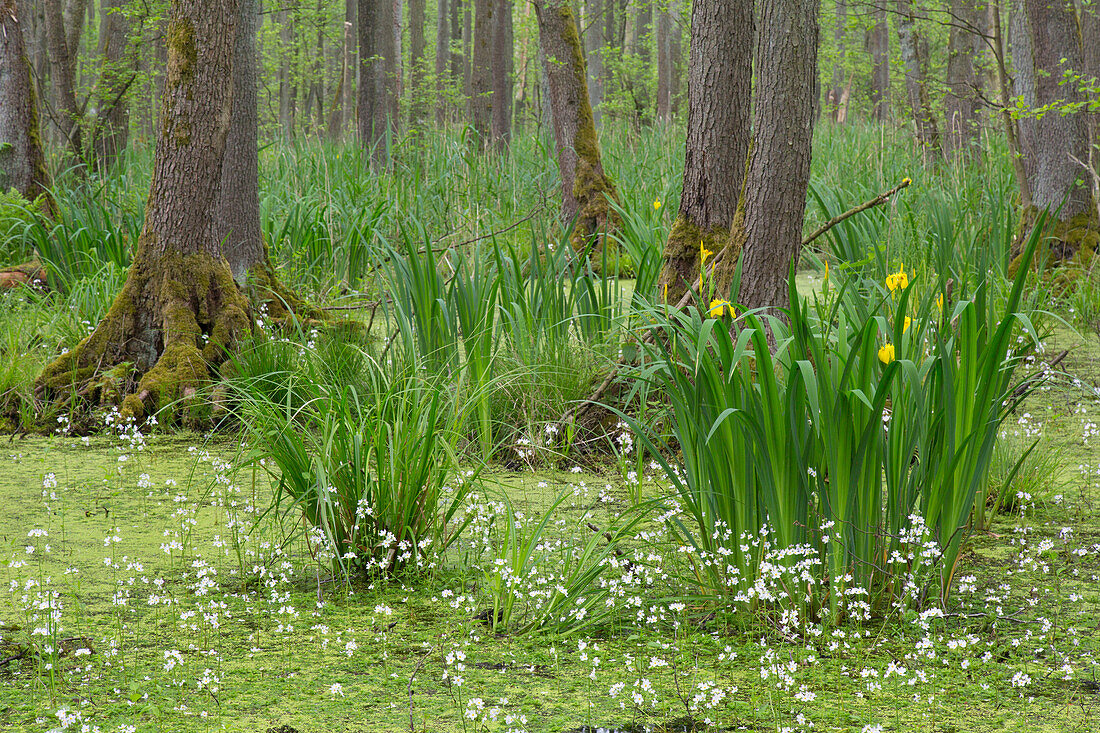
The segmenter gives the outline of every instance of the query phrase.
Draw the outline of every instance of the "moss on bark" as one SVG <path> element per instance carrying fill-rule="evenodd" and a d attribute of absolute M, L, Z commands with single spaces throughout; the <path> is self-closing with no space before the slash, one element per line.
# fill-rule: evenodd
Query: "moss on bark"
<path fill-rule="evenodd" d="M 679 214 L 674 222 L 664 250 L 662 271 L 658 283 L 660 293 L 666 303 L 676 304 L 692 285 L 698 285 L 702 271 L 701 254 L 704 250 L 710 253 L 707 257 L 708 261 L 725 247 L 729 240 L 729 231 L 721 227 L 705 230 L 692 223 L 684 214 Z M 723 288 L 721 281 L 715 279 L 713 292 L 719 297 L 724 297 L 728 288 L 728 279 Z M 709 282 L 703 293 L 707 295 L 710 288 Z"/>
<path fill-rule="evenodd" d="M 182 254 L 170 252 L 155 258 L 148 256 L 150 241 L 142 242 L 121 292 L 97 329 L 73 349 L 47 365 L 36 381 L 36 391 L 49 401 L 74 393 L 87 408 L 117 403 L 124 417 L 140 419 L 159 412 L 170 422 L 179 418 L 192 427 L 203 424 L 204 411 L 200 401 L 192 399 L 209 381 L 234 344 L 251 328 L 249 304 L 237 287 L 224 260 L 205 254 Z"/>
<path fill-rule="evenodd" d="M 1100 226 L 1094 210 L 1081 213 L 1067 220 L 1049 221 L 1044 236 L 1047 242 L 1046 258 L 1043 264 L 1047 270 L 1056 270 L 1052 281 L 1059 293 L 1072 289 L 1080 276 L 1090 271 L 1094 264 L 1096 252 L 1100 244 Z M 1021 213 L 1018 244 L 1022 244 L 1030 232 L 1040 213 L 1033 205 Z M 1018 270 L 1021 256 L 1017 255 L 1009 265 L 1009 276 L 1014 276 Z"/>

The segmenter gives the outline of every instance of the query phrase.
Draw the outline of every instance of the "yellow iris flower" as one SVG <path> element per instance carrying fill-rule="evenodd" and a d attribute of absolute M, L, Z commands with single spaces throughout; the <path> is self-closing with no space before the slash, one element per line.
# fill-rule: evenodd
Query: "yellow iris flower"
<path fill-rule="evenodd" d="M 888 364 L 895 360 L 895 348 L 892 343 L 888 343 L 878 350 L 878 357 L 881 362 L 885 364 Z"/>
<path fill-rule="evenodd" d="M 717 318 L 721 317 L 727 313 L 732 317 L 737 316 L 732 304 L 727 300 L 715 299 L 711 301 L 708 312 L 708 316 L 712 318 Z"/>
<path fill-rule="evenodd" d="M 903 290 L 907 288 L 909 284 L 909 279 L 907 274 L 904 269 L 903 263 L 898 272 L 890 274 L 886 278 L 885 283 L 890 292 L 894 293 L 898 290 Z"/>
<path fill-rule="evenodd" d="M 662 204 L 660 200 L 659 199 L 655 199 L 653 203 L 653 206 L 654 210 L 658 210 L 661 208 Z"/>

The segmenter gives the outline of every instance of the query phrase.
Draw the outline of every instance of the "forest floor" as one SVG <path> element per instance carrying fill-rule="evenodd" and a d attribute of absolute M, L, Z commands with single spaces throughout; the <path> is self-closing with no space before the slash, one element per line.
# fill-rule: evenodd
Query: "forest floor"
<path fill-rule="evenodd" d="M 1018 495 L 987 531 L 975 532 L 960 562 L 956 590 L 939 614 L 877 617 L 832 627 L 810 625 L 797 637 L 763 621 L 698 613 L 675 579 L 683 576 L 677 548 L 653 525 L 623 548 L 640 563 L 617 598 L 610 621 L 574 634 L 495 634 L 486 622 L 485 576 L 476 538 L 452 546 L 446 565 L 420 578 L 349 585 L 319 568 L 291 515 L 268 512 L 272 485 L 261 472 L 236 467 L 242 448 L 230 437 L 180 433 L 144 436 L 130 429 L 109 429 L 107 437 L 5 437 L 0 452 L 0 727 L 5 730 L 190 731 L 584 731 L 605 730 L 906 731 L 1093 731 L 1100 726 L 1100 349 L 1096 335 L 1060 331 L 1046 343 L 1045 357 L 1070 349 L 1057 374 L 1005 422 L 1005 442 L 1040 441 L 1015 485 Z M 472 503 L 504 495 L 533 523 L 565 491 L 552 531 L 560 538 L 587 541 L 588 525 L 609 528 L 632 503 L 631 495 L 658 496 L 663 487 L 650 476 L 634 479 L 622 465 L 584 472 L 564 464 L 483 473 Z M 547 551 L 543 573 L 554 582 L 554 554 Z"/>

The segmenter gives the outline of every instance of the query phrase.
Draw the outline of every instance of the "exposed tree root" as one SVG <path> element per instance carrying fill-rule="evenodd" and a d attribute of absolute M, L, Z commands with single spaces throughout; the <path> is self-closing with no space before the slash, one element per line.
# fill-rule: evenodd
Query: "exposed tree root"
<path fill-rule="evenodd" d="M 79 401 L 89 408 L 119 404 L 122 417 L 140 419 L 158 413 L 191 426 L 204 425 L 209 409 L 201 399 L 193 399 L 199 389 L 208 384 L 228 352 L 251 327 L 249 303 L 236 285 L 226 263 L 207 254 L 182 255 L 170 252 L 153 259 L 148 254 L 148 247 L 140 247 L 124 285 L 107 315 L 91 335 L 47 366 L 36 380 L 36 394 L 49 401 L 75 393 Z"/>

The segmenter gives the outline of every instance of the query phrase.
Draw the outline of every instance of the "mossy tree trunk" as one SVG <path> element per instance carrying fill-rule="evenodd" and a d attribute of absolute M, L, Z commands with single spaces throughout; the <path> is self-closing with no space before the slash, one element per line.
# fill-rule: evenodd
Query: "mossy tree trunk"
<path fill-rule="evenodd" d="M 233 63 L 233 91 L 231 120 L 226 140 L 217 198 L 214 208 L 214 233 L 236 282 L 248 292 L 252 306 L 281 321 L 292 312 L 310 318 L 322 317 L 322 313 L 308 306 L 280 282 L 275 272 L 262 234 L 258 188 L 258 96 L 257 91 L 258 59 L 256 45 L 258 0 L 240 0 Z"/>
<path fill-rule="evenodd" d="M 537 16 L 551 111 L 562 186 L 562 217 L 567 222 L 575 222 L 570 238 L 574 248 L 580 250 L 589 246 L 593 236 L 605 232 L 611 216 L 610 200 L 617 196 L 614 184 L 603 169 L 587 87 L 587 74 L 581 41 L 575 15 L 568 0 L 536 0 L 534 4 Z"/>
<path fill-rule="evenodd" d="M 757 88 L 754 106 L 752 151 L 745 194 L 743 223 L 735 223 L 734 238 L 744 237 L 741 287 L 739 301 L 747 308 L 781 308 L 787 306 L 789 268 L 798 261 L 810 171 L 817 59 L 817 24 L 818 0 L 763 0 L 760 4 L 760 40 L 756 61 Z"/>
<path fill-rule="evenodd" d="M 167 32 L 168 58 L 158 139 L 144 226 L 127 279 L 107 315 L 90 336 L 46 367 L 36 382 L 41 394 L 55 399 L 74 392 L 88 400 L 120 398 L 123 415 L 140 418 L 184 398 L 188 416 L 201 421 L 202 402 L 188 399 L 211 378 L 211 368 L 223 361 L 227 350 L 251 327 L 247 301 L 238 288 L 222 253 L 214 213 L 231 113 L 232 67 L 238 0 L 175 0 L 171 6 Z"/>
<path fill-rule="evenodd" d="M 0 0 L 0 190 L 5 191 L 14 188 L 26 198 L 32 200 L 47 192 L 48 178 L 44 163 L 38 120 L 38 113 L 20 20 L 21 16 L 17 0 Z"/>
<path fill-rule="evenodd" d="M 692 9 L 688 91 L 689 99 L 683 190 L 678 214 L 665 247 L 659 285 L 668 302 L 676 303 L 701 273 L 700 249 L 718 253 L 728 242 L 741 194 L 749 145 L 749 121 L 751 94 L 751 67 L 753 40 L 753 0 L 696 0 Z"/>
<path fill-rule="evenodd" d="M 1083 100 L 1076 84 L 1063 84 L 1063 71 L 1078 72 L 1086 67 L 1082 50 L 1080 28 L 1072 0 L 1023 0 L 1023 16 L 1020 20 L 1032 53 L 1013 55 L 1018 76 L 1034 82 L 1033 100 L 1025 98 L 1033 110 L 1050 108 L 1029 120 L 1031 145 L 1023 147 L 1032 202 L 1021 214 L 1021 235 L 1027 235 L 1039 211 L 1047 210 L 1058 215 L 1048 234 L 1053 243 L 1050 252 L 1053 260 L 1073 261 L 1084 267 L 1091 266 L 1093 254 L 1100 241 L 1097 218 L 1085 163 L 1088 159 L 1088 127 L 1085 113 L 1063 114 L 1063 109 L 1082 105 Z"/>

